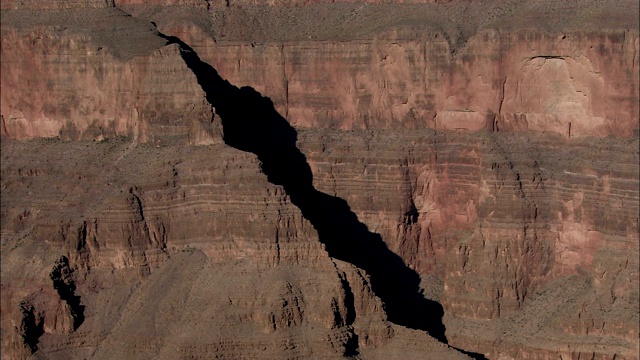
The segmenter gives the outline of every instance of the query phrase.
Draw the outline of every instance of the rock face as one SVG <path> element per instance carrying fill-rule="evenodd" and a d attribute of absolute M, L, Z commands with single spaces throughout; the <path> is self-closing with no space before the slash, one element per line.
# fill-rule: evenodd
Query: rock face
<path fill-rule="evenodd" d="M 258 169 L 256 158 L 223 145 L 159 148 L 119 141 L 87 142 L 35 141 L 18 143 L 4 139 L 2 157 L 3 192 L 9 194 L 2 197 L 3 269 L 3 354 L 19 358 L 34 350 L 49 357 L 144 358 L 208 357 L 212 354 L 237 358 L 330 358 L 356 354 L 361 348 L 374 353 L 395 338 L 394 331 L 409 332 L 421 342 L 413 345 L 417 352 L 430 352 L 433 358 L 466 358 L 422 332 L 405 330 L 387 322 L 381 301 L 372 293 L 367 274 L 353 266 L 329 257 L 312 226 L 291 203 L 281 187 L 270 185 Z M 74 289 L 73 294 L 81 299 L 82 323 L 73 326 L 73 309 L 67 310 L 55 291 L 61 281 Z M 75 271 L 66 270 L 71 263 Z"/>
<path fill-rule="evenodd" d="M 637 29 L 637 19 L 626 28 L 569 27 L 549 32 L 544 23 L 538 29 L 510 24 L 507 20 L 455 40 L 455 33 L 443 31 L 440 25 L 417 25 L 435 19 L 410 17 L 410 11 L 431 11 L 427 4 L 421 8 L 401 7 L 407 25 L 355 34 L 356 38 L 347 42 L 309 17 L 310 25 L 293 31 L 309 34 L 304 40 L 259 27 L 254 33 L 238 32 L 246 18 L 259 24 L 285 16 L 276 11 L 211 10 L 211 16 L 203 18 L 203 10 L 164 13 L 137 6 L 121 4 L 137 15 L 155 21 L 164 33 L 180 37 L 233 84 L 251 86 L 272 100 L 277 110 L 295 126 L 306 128 L 372 129 L 389 128 L 419 128 L 512 131 L 553 131 L 567 136 L 630 137 L 638 132 L 640 42 Z M 211 111 L 206 104 L 190 104 L 191 99 L 201 97 L 189 73 L 171 49 L 155 50 L 164 45 L 147 23 L 141 23 L 114 8 L 83 11 L 83 15 L 28 14 L 35 26 L 15 25 L 28 15 L 20 11 L 3 14 L 5 55 L 1 86 L 17 90 L 2 95 L 2 131 L 14 139 L 57 135 L 64 126 L 69 137 L 99 137 L 103 132 L 140 137 L 142 141 L 158 141 L 186 137 L 188 143 L 210 142 Z M 346 33 L 368 15 L 375 21 L 385 9 L 373 5 L 350 13 L 352 20 L 335 23 Z M 287 16 L 306 18 L 309 8 L 294 8 Z M 118 30 L 106 36 L 103 32 L 116 24 Z M 55 28 L 56 23 L 70 23 L 68 29 Z M 114 60 L 113 51 L 129 61 Z M 158 85 L 157 78 L 172 79 Z M 330 20 L 333 12 L 323 9 Z"/>
<path fill-rule="evenodd" d="M 401 255 L 408 265 L 422 275 L 424 292 L 444 306 L 446 335 L 451 345 L 482 353 L 489 357 L 529 358 L 543 351 L 549 359 L 564 354 L 609 358 L 613 352 L 632 358 L 636 356 L 637 312 L 637 215 L 638 209 L 637 140 L 596 140 L 589 138 L 570 140 L 541 134 L 501 135 L 494 133 L 460 134 L 448 132 L 391 131 L 339 132 L 322 131 L 321 136 L 315 131 L 301 132 L 300 146 L 307 156 L 316 176 L 314 182 L 318 189 L 347 200 L 356 214 L 373 231 L 379 233 L 393 251 Z"/>
<path fill-rule="evenodd" d="M 506 1 L 399 4 L 276 2 L 271 3 L 190 1 L 20 1 L 2 1 L 1 136 L 2 354 L 8 358 L 263 358 L 478 359 L 638 358 L 638 211 L 639 46 L 637 2 L 566 4 L 550 1 L 528 4 Z"/>
<path fill-rule="evenodd" d="M 419 128 L 509 131 L 552 131 L 568 136 L 615 136 L 630 137 L 637 133 L 639 44 L 637 19 L 629 22 L 629 28 L 608 26 L 596 29 L 583 24 L 567 24 L 563 27 L 543 21 L 534 28 L 505 17 L 480 29 L 444 30 L 449 25 L 436 23 L 436 15 L 418 13 L 438 10 L 430 6 L 396 6 L 399 25 L 369 29 L 364 21 L 386 24 L 385 12 L 391 8 L 364 6 L 340 9 L 350 15 L 348 20 L 333 20 L 332 13 L 319 6 L 310 9 L 323 15 L 322 21 L 309 17 L 306 8 L 294 10 L 286 15 L 305 19 L 311 25 L 294 27 L 294 35 L 277 31 L 282 25 L 271 19 L 283 15 L 272 9 L 220 12 L 214 9 L 206 20 L 189 13 L 177 19 L 162 13 L 131 7 L 130 11 L 155 21 L 163 32 L 178 36 L 190 45 L 225 78 L 235 84 L 251 86 L 272 99 L 277 109 L 296 127 L 344 129 Z M 234 25 L 247 18 L 257 24 L 253 33 L 234 31 Z M 275 22 L 274 29 L 259 26 L 267 22 Z M 490 15 L 500 16 L 497 10 L 489 7 Z M 518 9 L 514 13 L 534 10 Z"/>
<path fill-rule="evenodd" d="M 248 46 L 244 44 L 219 43 L 203 50 L 204 55 L 224 76 L 239 84 L 252 84 L 272 97 L 277 107 L 295 126 L 307 128 L 371 129 L 388 128 L 430 128 L 447 130 L 552 131 L 568 136 L 630 136 L 637 134 L 638 92 L 637 76 L 629 81 L 633 74 L 638 74 L 638 34 L 622 31 L 594 32 L 574 31 L 564 35 L 548 34 L 526 29 L 510 32 L 491 30 L 482 31 L 469 39 L 464 48 L 452 56 L 450 46 L 442 34 L 405 33 L 397 32 L 354 43 L 319 43 Z M 612 61 L 623 62 L 614 66 L 609 65 Z"/>
<path fill-rule="evenodd" d="M 177 46 L 165 46 L 165 41 L 154 34 L 152 25 L 132 18 L 116 9 L 86 10 L 79 14 L 62 12 L 48 12 L 30 17 L 37 25 L 30 27 L 25 24 L 2 30 L 3 57 L 2 88 L 13 89 L 2 94 L 2 135 L 18 139 L 59 136 L 64 139 L 102 139 L 107 137 L 128 136 L 139 142 L 195 144 L 210 144 L 220 140 L 219 129 L 215 129 L 213 110 L 204 100 L 204 96 L 194 77 L 179 56 Z M 3 15 L 3 22 L 19 21 L 27 13 L 18 11 Z M 61 29 L 58 23 L 70 25 Z M 94 20 L 99 23 L 87 28 Z"/>

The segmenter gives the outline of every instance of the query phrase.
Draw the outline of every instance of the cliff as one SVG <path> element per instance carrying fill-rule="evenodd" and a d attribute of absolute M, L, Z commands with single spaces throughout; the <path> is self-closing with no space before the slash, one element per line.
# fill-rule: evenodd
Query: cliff
<path fill-rule="evenodd" d="M 251 86 L 272 99 L 277 109 L 296 127 L 353 129 L 418 128 L 512 131 L 553 131 L 569 136 L 632 136 L 638 132 L 638 19 L 629 17 L 595 27 L 606 10 L 597 6 L 588 10 L 576 7 L 548 4 L 564 22 L 553 17 L 537 18 L 542 10 L 535 6 L 499 2 L 460 10 L 461 5 L 344 5 L 333 7 L 319 5 L 283 10 L 278 7 L 262 8 L 242 7 L 221 11 L 214 8 L 206 18 L 188 11 L 171 16 L 166 12 L 139 7 L 125 7 L 128 11 L 154 21 L 163 32 L 179 37 L 195 49 L 200 56 L 234 84 Z M 621 9 L 636 10 L 630 3 L 618 4 Z M 487 17 L 473 16 L 483 12 Z M 241 26 L 248 21 L 252 27 Z"/>
<path fill-rule="evenodd" d="M 2 87 L 13 90 L 2 92 L 2 135 L 17 139 L 58 136 L 68 139 L 100 139 L 118 136 L 129 136 L 139 142 L 203 144 L 212 143 L 221 138 L 213 125 L 213 109 L 204 100 L 204 96 L 193 75 L 180 60 L 177 47 L 164 47 L 164 40 L 155 35 L 151 24 L 136 20 L 116 9 L 100 9 L 79 12 L 48 12 L 28 17 L 26 12 L 3 12 L 3 24 L 15 22 L 24 17 L 33 21 L 33 26 L 21 22 L 15 27 L 3 30 L 2 43 L 3 55 Z"/>
<path fill-rule="evenodd" d="M 1 83 L 2 187 L 2 353 L 9 358 L 164 358 L 216 356 L 234 358 L 403 358 L 550 359 L 555 358 L 638 359 L 638 210 L 639 46 L 637 2 L 568 4 L 552 1 L 524 3 L 506 1 L 382 3 L 275 2 L 268 4 L 197 1 L 143 1 L 3 2 Z"/>
<path fill-rule="evenodd" d="M 619 25 L 597 28 L 569 22 L 561 27 L 546 20 L 533 29 L 528 23 L 518 24 L 492 7 L 493 22 L 451 29 L 431 4 L 398 6 L 393 22 L 383 16 L 391 10 L 387 5 L 318 5 L 290 8 L 232 7 L 227 10 L 214 7 L 209 12 L 190 7 L 160 9 L 146 5 L 123 5 L 125 9 L 158 25 L 161 31 L 182 39 L 233 84 L 252 87 L 272 100 L 277 110 L 298 128 L 378 129 L 395 128 L 508 131 L 553 131 L 567 136 L 631 137 L 638 133 L 639 45 L 637 20 L 623 19 Z M 64 127 L 69 138 L 96 138 L 102 130 L 151 142 L 154 137 L 190 138 L 186 142 L 210 141 L 211 110 L 204 104 L 192 105 L 190 99 L 201 97 L 183 64 L 167 53 L 176 49 L 157 50 L 164 44 L 149 23 L 128 16 L 116 8 L 30 12 L 26 9 L 3 12 L 3 87 L 15 89 L 2 95 L 2 132 L 12 138 L 56 136 Z M 516 9 L 509 13 L 513 17 L 530 9 Z M 368 19 L 378 27 L 359 26 Z M 175 77 L 158 85 L 157 78 Z M 288 25 L 292 17 L 304 24 Z M 257 26 L 243 26 L 247 21 Z"/>
<path fill-rule="evenodd" d="M 560 135 L 479 133 L 473 134 L 426 131 L 373 131 L 351 132 L 309 130 L 301 132 L 300 145 L 313 169 L 317 188 L 347 200 L 358 217 L 373 231 L 380 234 L 392 250 L 421 275 L 423 294 L 443 304 L 447 340 L 452 345 L 484 354 L 488 358 L 524 358 L 568 356 L 611 357 L 613 352 L 631 358 L 636 357 L 638 278 L 637 219 L 638 205 L 637 154 L 638 140 L 563 139 Z"/>
<path fill-rule="evenodd" d="M 135 145 L 124 141 L 68 142 L 43 140 L 26 142 L 2 141 L 3 195 L 2 199 L 3 355 L 19 359 L 33 351 L 51 357 L 141 358 L 221 355 L 244 358 L 278 358 L 339 357 L 365 349 L 385 349 L 396 330 L 407 332 L 387 322 L 380 300 L 373 295 L 367 275 L 351 265 L 329 257 L 311 224 L 301 216 L 280 187 L 270 185 L 258 170 L 256 158 L 223 145 L 162 148 Z M 433 353 L 433 359 L 443 356 L 465 358 L 422 332 L 414 334 L 421 340 L 413 347 Z M 58 289 L 68 289 L 69 297 Z M 57 281 L 67 282 L 62 288 Z"/>
<path fill-rule="evenodd" d="M 569 136 L 632 136 L 637 133 L 638 93 L 638 64 L 638 32 L 616 31 L 595 33 L 580 31 L 568 32 L 562 35 L 543 33 L 526 29 L 508 32 L 496 30 L 486 30 L 471 37 L 463 47 L 454 54 L 444 36 L 438 33 L 426 35 L 420 32 L 396 32 L 366 40 L 345 43 L 332 41 L 273 45 L 269 44 L 250 45 L 219 42 L 196 50 L 227 78 L 238 84 L 250 84 L 271 97 L 279 110 L 297 127 L 353 129 L 419 128 L 508 131 L 552 131 Z M 185 30 L 173 32 L 185 38 L 194 31 Z M 621 63 L 610 67 L 613 55 Z"/>

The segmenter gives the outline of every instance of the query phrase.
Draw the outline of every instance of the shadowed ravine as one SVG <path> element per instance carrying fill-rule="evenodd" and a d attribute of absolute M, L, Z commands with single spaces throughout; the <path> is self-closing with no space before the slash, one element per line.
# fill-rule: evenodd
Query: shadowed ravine
<path fill-rule="evenodd" d="M 292 201 L 316 229 L 330 256 L 350 263 L 364 270 L 370 275 L 372 290 L 383 300 L 389 321 L 409 328 L 426 331 L 440 341 L 446 343 L 445 328 L 442 322 L 443 308 L 438 302 L 425 299 L 419 290 L 420 279 L 417 273 L 406 266 L 400 257 L 388 249 L 379 234 L 370 232 L 364 224 L 360 222 L 345 200 L 320 192 L 312 186 L 312 172 L 304 154 L 296 147 L 297 131 L 275 109 L 271 100 L 249 87 L 237 88 L 221 77 L 213 67 L 201 60 L 191 47 L 176 37 L 162 35 L 168 42 L 180 45 L 182 58 L 195 75 L 209 102 L 215 109 L 222 121 L 225 143 L 237 149 L 255 154 L 262 163 L 262 169 L 271 183 L 283 186 Z M 464 352 L 477 358 L 485 358 L 480 355 Z"/>

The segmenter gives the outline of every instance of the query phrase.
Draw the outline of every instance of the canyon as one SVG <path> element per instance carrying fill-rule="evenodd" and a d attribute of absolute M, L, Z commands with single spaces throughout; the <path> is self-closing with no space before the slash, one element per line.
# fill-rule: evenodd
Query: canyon
<path fill-rule="evenodd" d="M 639 213 L 640 43 L 637 1 L 376 1 L 288 1 L 120 0 L 26 1 L 2 0 L 0 84 L 1 186 L 1 347 L 3 359 L 150 358 L 304 359 L 317 358 L 398 359 L 639 359 Z"/>

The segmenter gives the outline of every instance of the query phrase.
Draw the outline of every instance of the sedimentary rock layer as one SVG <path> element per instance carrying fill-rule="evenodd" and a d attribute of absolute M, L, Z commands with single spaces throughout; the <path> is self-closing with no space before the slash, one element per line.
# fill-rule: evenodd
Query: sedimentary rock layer
<path fill-rule="evenodd" d="M 638 44 L 638 33 L 623 31 L 597 32 L 574 31 L 561 34 L 550 34 L 534 30 L 512 31 L 486 30 L 469 38 L 464 47 L 453 56 L 451 47 L 441 33 L 394 32 L 368 40 L 347 42 L 309 42 L 290 44 L 238 44 L 212 41 L 202 44 L 194 40 L 191 45 L 226 78 L 237 84 L 249 84 L 273 99 L 276 106 L 295 126 L 307 128 L 373 129 L 388 128 L 419 128 L 509 131 L 552 131 L 568 136 L 631 136 L 637 132 L 638 92 Z M 187 37 L 194 31 L 188 30 L 177 34 Z M 609 65 L 613 61 L 622 63 L 614 67 Z"/>
<path fill-rule="evenodd" d="M 220 144 L 200 147 L 150 147 L 122 141 L 85 142 L 36 141 L 20 142 L 2 140 L 2 272 L 3 286 L 2 349 L 5 356 L 21 358 L 34 351 L 51 358 L 88 357 L 167 358 L 217 355 L 238 358 L 329 358 L 353 355 L 364 349 L 374 354 L 394 340 L 396 330 L 421 340 L 413 345 L 416 353 L 428 353 L 434 358 L 466 358 L 423 332 L 401 328 L 387 322 L 381 301 L 372 292 L 366 272 L 329 257 L 312 226 L 291 203 L 281 187 L 271 185 L 260 172 L 255 157 Z M 61 283 L 79 300 L 70 310 Z M 79 323 L 74 323 L 74 314 L 82 314 Z"/>
<path fill-rule="evenodd" d="M 2 43 L 3 48 L 2 89 L 12 89 L 2 93 L 2 134 L 13 139 L 60 136 L 64 139 L 100 139 L 118 136 L 129 136 L 137 141 L 155 143 L 210 144 L 220 140 L 219 130 L 213 126 L 214 115 L 194 77 L 181 59 L 175 46 L 164 47 L 165 41 L 156 35 L 151 24 L 134 19 L 118 10 L 113 8 L 72 12 L 47 12 L 35 16 L 41 21 L 36 24 L 22 23 L 12 29 L 3 28 Z M 26 12 L 11 13 L 2 19 L 31 19 Z"/>
<path fill-rule="evenodd" d="M 637 347 L 638 216 L 637 140 L 593 139 L 565 140 L 560 135 L 479 133 L 474 135 L 446 132 L 369 131 L 355 132 L 309 130 L 300 132 L 299 146 L 306 155 L 315 175 L 314 184 L 319 190 L 343 198 L 370 230 L 380 234 L 394 252 L 401 255 L 408 265 L 422 275 L 425 294 L 444 306 L 446 334 L 451 344 L 495 358 L 506 355 L 516 358 L 532 356 L 543 349 L 549 357 L 567 353 L 610 357 L 615 353 L 633 358 Z"/>
<path fill-rule="evenodd" d="M 550 357 L 563 354 L 633 355 L 637 328 L 637 238 L 637 182 L 632 171 L 634 141 L 625 145 L 603 140 L 594 153 L 599 157 L 587 164 L 579 159 L 586 143 L 542 137 L 533 141 L 503 137 L 424 133 L 400 134 L 396 131 L 379 134 L 351 132 L 301 132 L 300 144 L 317 176 L 314 185 L 321 191 L 343 197 L 372 232 L 380 233 L 385 241 L 427 280 L 423 281 L 426 296 L 439 300 L 445 308 L 446 336 L 452 344 L 497 358 L 500 354 L 516 358 L 545 350 Z M 331 267 L 312 229 L 288 203 L 283 193 L 265 183 L 252 158 L 218 147 L 190 148 L 180 151 L 163 148 L 142 148 L 126 143 L 27 143 L 3 145 L 3 297 L 6 321 L 20 322 L 19 304 L 34 306 L 46 325 L 39 346 L 45 353 L 68 333 L 55 311 L 56 297 L 49 275 L 59 255 L 69 256 L 78 273 L 77 287 L 86 307 L 86 323 L 71 336 L 95 337 L 100 317 L 95 308 L 117 301 L 109 316 L 129 318 L 121 315 L 131 279 L 145 279 L 143 283 L 169 281 L 154 273 L 177 255 L 189 257 L 174 264 L 176 270 L 193 262 L 219 270 L 239 261 L 244 270 L 229 268 L 228 278 L 248 276 L 255 271 L 274 274 L 271 282 L 287 273 Z M 125 324 L 101 330 L 107 340 L 83 340 L 89 352 L 128 332 Z M 116 170 L 102 174 L 92 163 L 97 158 Z M 201 166 L 212 155 L 227 159 L 220 165 Z M 60 161 L 78 163 L 71 174 Z M 560 144 L 569 151 L 553 156 Z M 468 155 L 475 153 L 478 160 L 468 165 Z M 140 182 L 120 174 L 139 174 Z M 505 154 L 501 148 L 508 145 L 516 151 Z M 307 292 L 330 280 L 318 280 Z M 364 308 L 373 301 L 361 299 Z M 367 320 L 366 310 L 356 312 Z M 158 344 L 146 350 L 161 351 Z M 473 166 L 477 171 L 458 171 Z M 13 151 L 22 154 L 18 163 Z M 142 162 L 146 167 L 133 171 Z M 35 285 L 25 289 L 23 282 Z M 234 294 L 233 287 L 223 293 Z"/>
<path fill-rule="evenodd" d="M 468 4 L 309 4 L 299 7 L 169 1 L 170 8 L 135 2 L 2 2 L 2 351 L 10 357 L 94 358 L 200 357 L 212 354 L 235 358 L 327 358 L 351 356 L 366 358 L 465 358 L 442 341 L 479 358 L 638 358 L 638 26 L 636 1 L 623 1 L 616 8 L 592 1 L 579 8 L 557 2 Z M 484 9 L 486 17 L 470 16 Z"/>
<path fill-rule="evenodd" d="M 421 128 L 511 131 L 553 131 L 569 136 L 632 136 L 638 132 L 638 19 L 625 16 L 622 10 L 637 11 L 637 2 L 620 3 L 615 14 L 608 14 L 604 4 L 585 3 L 579 8 L 552 2 L 528 6 L 498 1 L 479 8 L 468 5 L 336 5 L 333 9 L 319 4 L 301 8 L 252 7 L 224 10 L 211 9 L 206 17 L 184 9 L 172 18 L 158 8 L 153 11 L 144 6 L 124 7 L 138 16 L 155 21 L 163 32 L 180 37 L 234 84 L 251 86 L 272 99 L 277 108 L 294 126 L 309 128 L 371 129 L 388 128 Z M 610 16 L 609 23 L 596 26 L 602 19 L 594 14 Z M 485 17 L 470 16 L 474 12 L 485 13 Z M 242 27 L 248 21 L 254 26 Z M 542 15 L 554 11 L 555 16 Z"/>
<path fill-rule="evenodd" d="M 271 99 L 278 110 L 296 127 L 354 129 L 419 128 L 509 131 L 553 131 L 567 136 L 633 136 L 638 132 L 639 45 L 637 21 L 622 15 L 630 3 L 622 3 L 613 24 L 596 29 L 574 20 L 560 26 L 547 18 L 534 28 L 528 22 L 514 23 L 511 17 L 529 10 L 538 15 L 542 10 L 492 5 L 485 20 L 467 22 L 468 13 L 450 14 L 433 5 L 371 5 L 363 8 L 346 4 L 331 6 L 319 4 L 297 8 L 269 7 L 234 7 L 205 11 L 189 6 L 172 7 L 168 10 L 151 6 L 120 4 L 128 11 L 157 24 L 164 33 L 181 38 L 234 85 L 249 85 Z M 143 141 L 180 141 L 192 143 L 210 142 L 211 115 L 205 104 L 190 104 L 191 99 L 202 97 L 172 49 L 156 50 L 164 44 L 149 26 L 113 8 L 31 13 L 25 10 L 3 12 L 3 56 L 2 87 L 15 89 L 2 95 L 2 132 L 15 139 L 57 135 L 61 131 L 71 137 L 96 138 L 104 133 L 131 134 Z M 583 9 L 573 16 L 590 24 L 592 14 Z M 307 20 L 311 25 L 289 24 L 286 19 Z M 602 14 L 602 4 L 584 7 Z M 557 13 L 574 11 L 555 5 Z M 63 28 L 54 26 L 59 23 L 72 24 Z M 117 23 L 116 31 L 104 34 Z M 398 14 L 391 21 L 389 11 Z M 254 27 L 244 26 L 248 20 Z"/>

